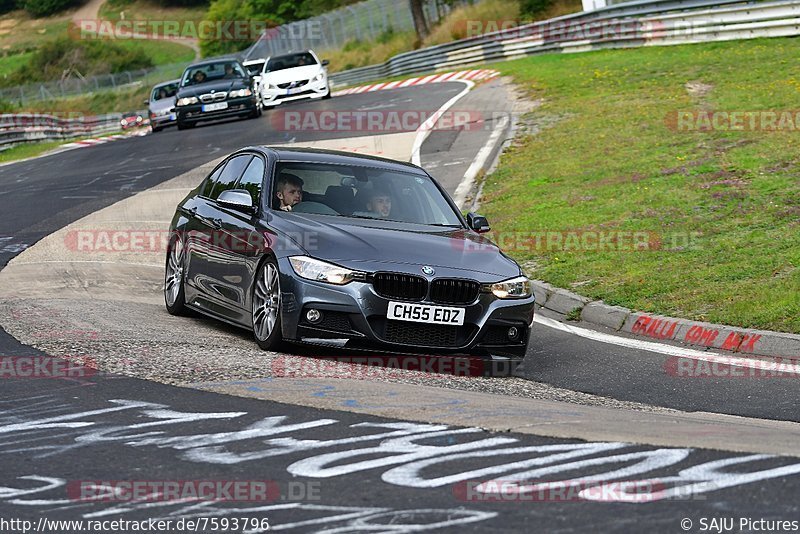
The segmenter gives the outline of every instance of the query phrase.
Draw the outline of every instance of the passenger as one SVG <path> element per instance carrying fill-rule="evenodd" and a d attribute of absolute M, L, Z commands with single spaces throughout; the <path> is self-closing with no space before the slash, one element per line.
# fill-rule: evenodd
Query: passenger
<path fill-rule="evenodd" d="M 378 214 L 382 218 L 387 218 L 390 216 L 392 205 L 391 195 L 387 190 L 380 188 L 376 188 L 371 192 L 367 206 L 367 210 Z"/>
<path fill-rule="evenodd" d="M 206 74 L 202 71 L 201 70 L 197 70 L 194 74 L 192 78 L 193 83 L 198 84 L 203 83 L 206 79 Z"/>
<path fill-rule="evenodd" d="M 164 88 L 160 88 L 162 89 L 159 89 L 157 100 L 161 100 L 162 99 L 167 98 L 167 93 L 165 89 Z"/>
<path fill-rule="evenodd" d="M 292 207 L 301 202 L 303 195 L 303 187 L 304 183 L 302 179 L 293 174 L 287 173 L 281 173 L 276 183 L 275 194 L 278 200 L 277 209 L 285 211 L 292 211 Z"/>

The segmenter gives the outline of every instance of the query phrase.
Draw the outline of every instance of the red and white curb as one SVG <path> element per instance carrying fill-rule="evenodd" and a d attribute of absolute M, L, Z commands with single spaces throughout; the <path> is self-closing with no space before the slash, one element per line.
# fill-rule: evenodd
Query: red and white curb
<path fill-rule="evenodd" d="M 456 71 L 447 73 L 430 75 L 422 77 L 417 77 L 408 79 L 354 87 L 333 92 L 333 96 L 356 94 L 368 92 L 434 83 L 440 83 L 461 80 L 467 80 L 474 81 L 490 79 L 499 75 L 499 72 L 491 69 L 477 69 L 479 70 Z"/>
<path fill-rule="evenodd" d="M 144 129 L 135 132 L 123 134 L 116 134 L 108 136 L 82 140 L 62 145 L 60 148 L 68 148 L 85 147 L 103 144 L 121 139 L 133 137 L 142 136 L 149 134 L 149 129 Z"/>

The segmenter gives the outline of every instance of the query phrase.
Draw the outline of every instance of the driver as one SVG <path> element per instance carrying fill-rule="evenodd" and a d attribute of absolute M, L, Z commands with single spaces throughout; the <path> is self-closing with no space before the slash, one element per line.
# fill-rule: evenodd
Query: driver
<path fill-rule="evenodd" d="M 301 202 L 303 194 L 303 187 L 304 183 L 302 179 L 293 174 L 287 173 L 281 173 L 278 178 L 276 185 L 275 194 L 279 202 L 277 208 L 284 211 L 292 211 L 292 207 Z"/>
<path fill-rule="evenodd" d="M 381 188 L 376 188 L 371 193 L 367 205 L 367 210 L 376 213 L 382 218 L 387 218 L 390 216 L 392 205 L 392 201 L 391 196 L 388 190 Z"/>
<path fill-rule="evenodd" d="M 225 73 L 224 78 L 227 79 L 235 78 L 237 77 L 233 67 L 231 64 L 225 64 Z"/>

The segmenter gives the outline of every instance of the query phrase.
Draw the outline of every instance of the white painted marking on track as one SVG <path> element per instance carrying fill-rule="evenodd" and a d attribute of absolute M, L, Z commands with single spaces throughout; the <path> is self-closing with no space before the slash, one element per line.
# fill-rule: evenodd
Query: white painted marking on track
<path fill-rule="evenodd" d="M 765 372 L 775 372 L 800 375 L 800 364 L 794 364 L 737 356 L 727 356 L 723 354 L 641 340 L 622 337 L 562 323 L 550 318 L 536 315 L 533 321 L 547 327 L 591 340 L 637 350 L 642 350 L 655 353 L 692 359 L 717 364 L 756 369 Z"/>
<path fill-rule="evenodd" d="M 417 129 L 417 133 L 412 148 L 411 162 L 416 165 L 421 166 L 421 159 L 420 154 L 421 148 L 424 142 L 430 134 L 435 124 L 447 110 L 470 91 L 475 84 L 467 80 L 458 80 L 459 83 L 463 83 L 466 87 L 460 92 L 445 103 Z"/>
<path fill-rule="evenodd" d="M 454 202 L 461 208 L 467 196 L 472 188 L 479 171 L 485 164 L 489 157 L 495 145 L 499 140 L 509 120 L 506 116 L 502 116 L 495 126 L 486 143 L 481 148 L 465 173 L 464 177 L 457 187 L 453 195 Z"/>

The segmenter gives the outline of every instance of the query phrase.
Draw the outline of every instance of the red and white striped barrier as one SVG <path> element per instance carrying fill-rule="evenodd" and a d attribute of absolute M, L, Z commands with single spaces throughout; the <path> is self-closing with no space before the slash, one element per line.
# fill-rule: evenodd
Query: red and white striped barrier
<path fill-rule="evenodd" d="M 440 83 L 461 80 L 469 80 L 474 81 L 490 79 L 499 75 L 498 71 L 487 69 L 457 71 L 446 73 L 429 75 L 422 77 L 417 77 L 404 80 L 393 81 L 354 87 L 333 92 L 333 96 L 356 94 L 368 92 L 434 83 Z"/>
<path fill-rule="evenodd" d="M 116 134 L 108 136 L 82 140 L 65 144 L 58 148 L 72 148 L 93 146 L 131 137 L 142 136 L 149 134 L 149 129 L 143 129 L 137 131 L 125 134 Z"/>

